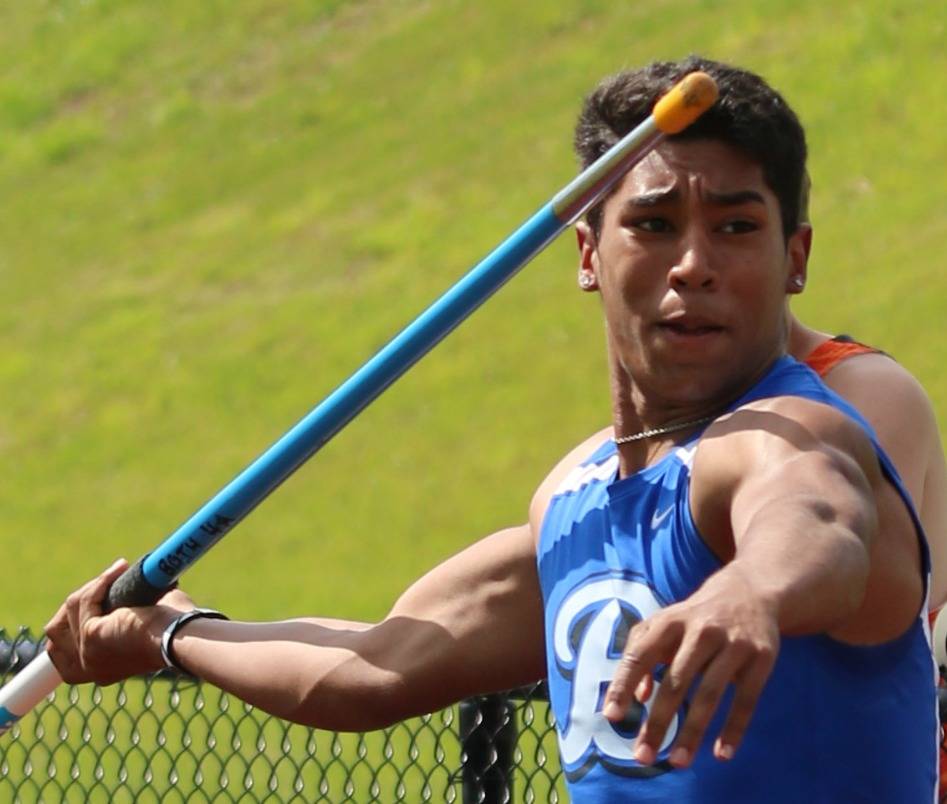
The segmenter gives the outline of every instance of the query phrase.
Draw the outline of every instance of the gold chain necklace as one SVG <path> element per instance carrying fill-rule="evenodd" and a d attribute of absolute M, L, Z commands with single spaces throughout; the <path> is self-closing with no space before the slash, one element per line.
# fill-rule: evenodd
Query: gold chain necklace
<path fill-rule="evenodd" d="M 645 430 L 637 433 L 620 437 L 614 439 L 614 443 L 619 446 L 625 444 L 642 440 L 694 427 L 711 422 L 716 418 L 716 415 L 710 415 L 698 419 L 678 423 L 657 428 Z"/>

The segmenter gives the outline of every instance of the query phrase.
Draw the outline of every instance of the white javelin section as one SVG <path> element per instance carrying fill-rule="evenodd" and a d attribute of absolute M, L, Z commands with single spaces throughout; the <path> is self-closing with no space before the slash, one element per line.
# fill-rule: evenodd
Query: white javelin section
<path fill-rule="evenodd" d="M 7 684 L 0 691 L 0 733 L 7 730 L 18 718 L 28 713 L 58 686 L 62 680 L 47 653 L 44 651 L 39 654 Z"/>

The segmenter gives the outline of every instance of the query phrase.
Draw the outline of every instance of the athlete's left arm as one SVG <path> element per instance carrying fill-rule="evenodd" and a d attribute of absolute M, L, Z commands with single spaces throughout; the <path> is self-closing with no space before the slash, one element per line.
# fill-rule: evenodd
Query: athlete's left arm
<path fill-rule="evenodd" d="M 621 663 L 606 698 L 605 716 L 619 721 L 634 697 L 646 701 L 653 686 L 652 674 L 659 664 L 669 665 L 636 742 L 636 759 L 653 763 L 668 726 L 694 682 L 698 681 L 671 755 L 672 765 L 688 765 L 728 685 L 734 685 L 734 700 L 715 746 L 716 757 L 727 760 L 736 750 L 776 659 L 781 634 L 826 633 L 839 639 L 863 643 L 881 643 L 904 631 L 918 612 L 923 591 L 916 540 L 907 512 L 882 475 L 870 443 L 860 428 L 836 410 L 804 400 L 783 398 L 753 404 L 716 424 L 703 437 L 694 462 L 690 494 L 693 517 L 709 546 L 725 564 L 688 599 L 659 612 L 632 629 Z"/>

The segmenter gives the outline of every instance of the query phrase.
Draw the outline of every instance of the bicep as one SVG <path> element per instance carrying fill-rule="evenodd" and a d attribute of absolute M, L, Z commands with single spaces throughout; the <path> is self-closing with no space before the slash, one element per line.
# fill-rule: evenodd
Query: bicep
<path fill-rule="evenodd" d="M 530 527 L 522 526 L 497 532 L 444 562 L 411 586 L 398 600 L 382 625 L 401 633 L 395 650 L 413 690 L 434 685 L 446 703 L 473 693 L 502 690 L 537 680 L 544 674 L 544 650 L 542 604 L 535 561 L 535 549 Z"/>
<path fill-rule="evenodd" d="M 429 682 L 435 684 L 447 701 L 467 695 L 508 689 L 538 680 L 545 676 L 545 653 L 543 607 L 536 563 L 536 543 L 549 500 L 564 477 L 583 459 L 612 434 L 609 427 L 588 438 L 567 454 L 547 476 L 531 501 L 529 524 L 499 531 L 450 558 L 413 584 L 397 601 L 382 626 L 399 625 L 407 636 L 398 652 L 402 666 L 408 669 L 412 688 L 424 688 Z"/>

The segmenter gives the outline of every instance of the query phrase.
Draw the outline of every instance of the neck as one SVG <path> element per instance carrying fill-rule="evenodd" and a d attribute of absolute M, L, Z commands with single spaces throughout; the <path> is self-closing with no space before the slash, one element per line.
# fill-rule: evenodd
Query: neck
<path fill-rule="evenodd" d="M 698 427 L 706 424 L 714 418 L 714 413 L 704 406 L 649 405 L 619 361 L 609 358 L 609 364 L 614 435 L 619 455 L 619 476 L 627 477 L 659 459 L 673 446 L 689 435 Z"/>
<path fill-rule="evenodd" d="M 738 388 L 715 397 L 685 402 L 664 399 L 646 394 L 616 360 L 610 360 L 610 380 L 612 388 L 614 435 L 619 450 L 620 476 L 624 477 L 634 473 L 660 459 L 674 446 L 687 438 L 698 428 L 706 425 L 730 408 L 733 402 L 759 381 L 783 352 L 773 355 Z"/>
<path fill-rule="evenodd" d="M 804 360 L 813 350 L 832 337 L 826 333 L 807 327 L 790 314 L 789 321 L 788 353 L 800 361 Z"/>

